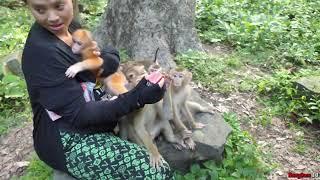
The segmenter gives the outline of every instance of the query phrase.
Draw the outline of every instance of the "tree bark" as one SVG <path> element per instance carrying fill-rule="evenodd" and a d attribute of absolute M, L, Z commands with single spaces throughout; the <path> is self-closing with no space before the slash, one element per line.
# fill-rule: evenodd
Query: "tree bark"
<path fill-rule="evenodd" d="M 195 50 L 203 50 L 194 28 L 195 10 L 196 1 L 192 0 L 109 0 L 107 8 L 98 27 L 94 33 L 94 35 L 98 43 L 103 47 L 108 44 L 112 45 L 119 49 L 124 49 L 131 58 L 135 60 L 153 60 L 155 55 L 156 49 L 160 48 L 157 58 L 160 64 L 165 68 L 175 67 L 173 56 L 177 53 L 182 53 L 190 49 Z"/>
<path fill-rule="evenodd" d="M 79 8 L 79 4 L 78 0 L 72 0 L 73 5 L 73 9 L 74 19 L 75 20 L 79 22 L 80 22 Z"/>

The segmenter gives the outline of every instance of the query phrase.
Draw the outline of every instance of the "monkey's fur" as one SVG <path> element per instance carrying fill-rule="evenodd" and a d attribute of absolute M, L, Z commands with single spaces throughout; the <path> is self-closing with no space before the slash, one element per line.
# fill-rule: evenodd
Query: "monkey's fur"
<path fill-rule="evenodd" d="M 150 161 L 151 165 L 157 167 L 162 166 L 162 157 L 153 141 L 155 137 L 162 133 L 167 141 L 173 143 L 175 147 L 180 149 L 185 146 L 183 140 L 176 137 L 173 132 L 168 119 L 164 118 L 163 113 L 163 102 L 169 101 L 168 98 L 170 96 L 165 95 L 164 99 L 154 104 L 146 104 L 143 108 L 136 111 L 124 117 L 121 120 L 119 124 L 120 132 L 120 136 L 125 139 L 128 139 L 138 144 L 143 145 L 147 148 L 150 154 Z M 145 69 L 145 65 L 141 62 L 129 62 L 129 63 L 122 65 L 122 70 L 132 88 L 148 73 Z M 149 67 L 153 67 L 151 64 Z"/>
<path fill-rule="evenodd" d="M 186 145 L 191 149 L 195 149 L 195 144 L 191 137 L 190 137 L 192 132 L 188 129 L 184 123 L 188 124 L 190 129 L 200 129 L 204 127 L 204 124 L 195 122 L 193 115 L 197 112 L 202 112 L 213 113 L 213 109 L 205 107 L 196 102 L 190 101 L 191 91 L 192 89 L 190 85 L 190 82 L 192 78 L 192 73 L 184 69 L 179 68 L 175 68 L 170 70 L 169 75 L 172 81 L 167 91 L 170 96 L 171 101 L 171 105 L 173 112 L 173 117 L 172 121 L 176 130 L 185 140 Z"/>

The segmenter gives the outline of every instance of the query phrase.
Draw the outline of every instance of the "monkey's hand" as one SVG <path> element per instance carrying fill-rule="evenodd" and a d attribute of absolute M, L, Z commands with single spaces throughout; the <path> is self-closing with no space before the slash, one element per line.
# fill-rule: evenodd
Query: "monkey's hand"
<path fill-rule="evenodd" d="M 163 166 L 163 162 L 164 160 L 160 153 L 152 154 L 151 152 L 149 155 L 150 161 L 150 165 L 155 168 L 159 170 L 161 169 L 159 168 Z"/>
<path fill-rule="evenodd" d="M 192 138 L 191 137 L 186 139 L 185 138 L 185 143 L 188 147 L 190 150 L 195 150 L 195 147 L 196 145 Z"/>
<path fill-rule="evenodd" d="M 99 49 L 98 45 L 96 41 L 92 41 L 93 45 L 90 49 L 90 50 L 94 51 L 93 52 L 96 56 L 100 56 L 101 55 L 100 48 Z"/>
<path fill-rule="evenodd" d="M 177 143 L 173 143 L 174 148 L 178 150 L 182 150 L 183 148 L 187 148 L 185 142 L 184 144 L 184 140 L 179 140 Z"/>
<path fill-rule="evenodd" d="M 207 124 L 199 123 L 194 123 L 193 125 L 193 129 L 201 129 L 205 127 L 206 125 Z"/>
<path fill-rule="evenodd" d="M 75 64 L 70 66 L 65 73 L 65 75 L 69 78 L 74 78 L 77 73 L 83 70 L 82 64 L 78 63 Z"/>
<path fill-rule="evenodd" d="M 188 130 L 189 129 L 185 129 L 180 132 L 180 133 L 182 137 L 182 139 L 186 139 L 191 137 L 192 135 L 192 131 Z"/>

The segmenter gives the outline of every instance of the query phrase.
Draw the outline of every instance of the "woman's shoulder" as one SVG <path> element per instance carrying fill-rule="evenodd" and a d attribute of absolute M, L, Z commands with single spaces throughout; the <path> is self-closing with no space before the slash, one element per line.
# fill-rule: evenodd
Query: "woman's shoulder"
<path fill-rule="evenodd" d="M 25 45 L 25 48 L 36 48 L 40 50 L 53 50 L 56 45 L 57 47 L 57 41 L 53 34 L 46 30 L 38 24 L 36 23 L 34 23 L 31 28 L 28 35 Z"/>

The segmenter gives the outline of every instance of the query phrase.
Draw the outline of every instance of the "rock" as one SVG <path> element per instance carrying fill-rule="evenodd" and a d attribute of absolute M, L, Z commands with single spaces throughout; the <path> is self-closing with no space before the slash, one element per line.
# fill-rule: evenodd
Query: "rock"
<path fill-rule="evenodd" d="M 3 70 L 3 73 L 6 74 L 11 73 L 18 76 L 23 77 L 23 75 L 21 65 L 21 61 L 22 51 L 18 51 L 4 57 L 1 61 L 1 65 Z"/>
<path fill-rule="evenodd" d="M 311 95 L 308 93 L 311 93 L 313 95 L 320 95 L 320 76 L 311 76 L 307 77 L 303 77 L 295 81 L 295 83 L 301 91 L 306 91 L 306 96 L 307 96 Z"/>
<path fill-rule="evenodd" d="M 232 129 L 224 120 L 220 114 L 199 113 L 194 117 L 199 122 L 206 124 L 204 128 L 200 130 L 195 130 L 192 137 L 196 143 L 196 147 L 195 151 L 187 150 L 183 150 L 181 151 L 174 148 L 171 144 L 164 141 L 157 141 L 157 145 L 160 152 L 173 169 L 178 170 L 184 173 L 188 171 L 191 165 L 195 163 L 198 163 L 209 160 L 213 160 L 217 162 L 222 160 L 223 158 L 224 145 L 225 145 L 228 135 L 231 133 Z M 200 103 L 201 104 L 206 105 L 205 101 L 203 101 L 197 93 L 193 91 L 192 100 Z"/>
<path fill-rule="evenodd" d="M 15 165 L 20 168 L 20 167 L 24 167 L 29 166 L 30 162 L 28 161 L 19 161 L 21 162 L 16 162 Z"/>
<path fill-rule="evenodd" d="M 53 180 L 76 180 L 76 179 L 66 173 L 56 170 L 54 170 L 53 173 Z"/>

